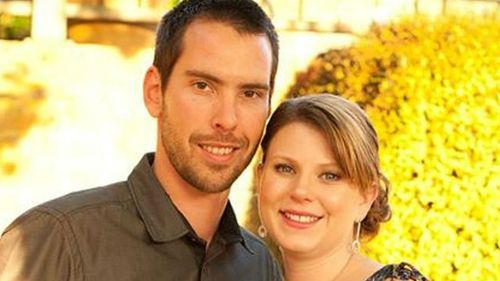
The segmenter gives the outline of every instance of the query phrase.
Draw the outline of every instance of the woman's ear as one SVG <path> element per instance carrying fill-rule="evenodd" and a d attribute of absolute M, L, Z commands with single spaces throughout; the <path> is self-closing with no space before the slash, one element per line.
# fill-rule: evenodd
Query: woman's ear
<path fill-rule="evenodd" d="M 375 183 L 372 183 L 368 189 L 363 192 L 362 193 L 363 200 L 361 201 L 360 206 L 360 212 L 359 217 L 360 221 L 364 219 L 368 213 L 373 203 L 377 198 L 379 193 L 379 188 L 378 184 L 374 182 Z"/>
<path fill-rule="evenodd" d="M 161 80 L 161 76 L 158 70 L 155 66 L 150 66 L 146 72 L 143 82 L 143 99 L 146 107 L 150 115 L 154 117 L 159 117 L 162 109 L 163 97 Z"/>
<path fill-rule="evenodd" d="M 263 166 L 265 165 L 261 162 L 256 166 L 255 170 L 256 184 L 256 192 L 259 193 L 260 193 L 260 184 L 262 176 L 263 170 Z"/>

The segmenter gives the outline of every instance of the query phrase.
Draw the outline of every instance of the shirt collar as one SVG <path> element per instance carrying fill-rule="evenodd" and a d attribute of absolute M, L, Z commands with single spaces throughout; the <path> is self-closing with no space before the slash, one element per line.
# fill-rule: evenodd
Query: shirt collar
<path fill-rule="evenodd" d="M 237 221 L 237 219 L 231 204 L 229 201 L 221 218 L 217 232 L 227 245 L 228 244 L 236 242 L 240 242 L 244 247 L 248 251 L 252 254 L 255 252 L 249 247 L 249 244 L 242 234 L 241 229 Z"/>
<path fill-rule="evenodd" d="M 168 242 L 179 238 L 191 232 L 191 226 L 187 225 L 187 221 L 177 209 L 157 179 L 153 172 L 152 165 L 154 158 L 154 153 L 148 153 L 141 159 L 128 178 L 128 185 L 134 201 L 140 215 L 152 240 L 156 242 Z M 249 244 L 242 235 L 241 230 L 230 202 L 228 202 L 220 221 L 216 236 L 219 236 L 226 243 L 240 242 L 251 253 L 255 252 L 248 246 Z"/>
<path fill-rule="evenodd" d="M 139 213 L 153 241 L 158 242 L 168 242 L 179 238 L 189 233 L 189 229 L 184 222 L 181 216 L 164 190 L 154 174 L 152 167 L 154 157 L 154 153 L 147 153 L 140 161 L 129 176 L 128 181 L 129 188 Z"/>

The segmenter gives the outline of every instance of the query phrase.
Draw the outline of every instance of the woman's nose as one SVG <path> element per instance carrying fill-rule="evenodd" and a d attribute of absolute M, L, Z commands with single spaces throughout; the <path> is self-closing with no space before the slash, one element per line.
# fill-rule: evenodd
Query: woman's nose
<path fill-rule="evenodd" d="M 312 181 L 305 175 L 300 175 L 294 183 L 291 183 L 295 186 L 293 186 L 290 194 L 291 198 L 297 202 L 309 202 L 313 200 L 312 185 Z"/>

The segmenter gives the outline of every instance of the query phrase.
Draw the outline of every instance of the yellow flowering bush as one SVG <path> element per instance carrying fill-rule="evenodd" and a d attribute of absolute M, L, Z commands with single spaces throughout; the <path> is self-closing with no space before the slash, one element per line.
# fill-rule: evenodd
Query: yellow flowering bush
<path fill-rule="evenodd" d="M 39 120 L 40 116 L 39 108 L 44 104 L 46 97 L 45 91 L 42 86 L 26 78 L 28 70 L 26 66 L 22 65 L 17 65 L 15 71 L 0 72 L 0 177 L 4 175 L 10 175 L 16 172 L 16 164 L 10 159 L 4 155 L 6 150 L 15 147 L 18 143 Z"/>
<path fill-rule="evenodd" d="M 306 71 L 297 75 L 296 81 L 284 98 L 312 93 L 329 93 L 341 95 L 361 105 L 369 115 L 379 134 L 382 166 L 393 186 L 390 195 L 390 201 L 393 211 L 392 219 L 381 227 L 380 235 L 362 246 L 367 255 L 382 263 L 410 262 L 433 280 L 500 280 L 500 229 L 497 224 L 500 213 L 499 165 L 500 147 L 500 39 L 499 19 L 491 16 L 475 17 L 448 16 L 433 20 L 422 17 L 412 17 L 384 26 L 375 26 L 353 46 L 345 49 L 328 51 L 315 58 Z"/>

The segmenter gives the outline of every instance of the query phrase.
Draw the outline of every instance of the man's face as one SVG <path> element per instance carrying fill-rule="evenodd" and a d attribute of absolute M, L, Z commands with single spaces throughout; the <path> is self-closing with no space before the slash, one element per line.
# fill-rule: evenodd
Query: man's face
<path fill-rule="evenodd" d="M 220 192 L 228 189 L 249 163 L 261 137 L 265 121 L 269 113 L 270 85 L 272 54 L 270 43 L 265 35 L 240 34 L 227 24 L 203 20 L 196 20 L 188 26 L 183 39 L 183 50 L 172 71 L 165 90 L 162 110 L 159 117 L 161 133 L 161 142 L 171 164 L 182 179 L 198 190 L 210 193 Z"/>

